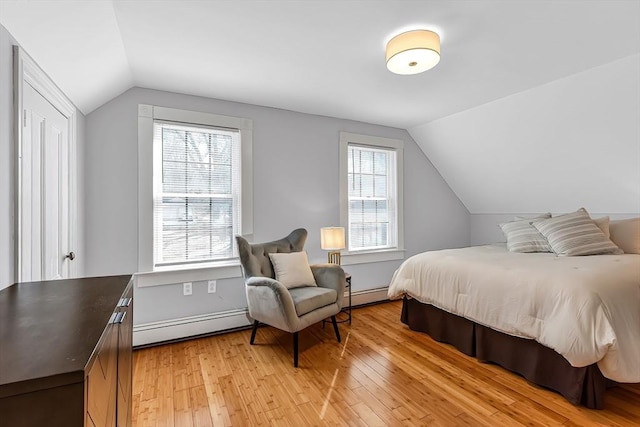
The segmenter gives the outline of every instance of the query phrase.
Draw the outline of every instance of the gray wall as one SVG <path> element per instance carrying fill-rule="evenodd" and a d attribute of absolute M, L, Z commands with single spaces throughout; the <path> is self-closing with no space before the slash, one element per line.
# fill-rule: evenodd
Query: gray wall
<path fill-rule="evenodd" d="M 14 221 L 15 197 L 15 189 L 16 183 L 14 175 L 15 171 L 16 156 L 13 130 L 14 126 L 13 101 L 13 46 L 18 44 L 4 27 L 0 24 L 0 290 L 16 281 L 15 266 L 16 260 L 14 235 L 16 225 Z M 84 240 L 82 223 L 84 219 L 83 212 L 84 201 L 83 176 L 83 158 L 85 127 L 85 117 L 80 111 L 76 109 L 76 141 L 78 172 L 78 233 L 77 237 L 78 247 L 72 249 L 79 255 L 75 262 L 78 276 L 82 276 L 84 272 Z"/>
<path fill-rule="evenodd" d="M 13 120 L 13 75 L 12 46 L 16 42 L 1 24 L 0 26 L 0 289 L 12 284 L 15 280 L 14 273 L 15 256 L 13 235 L 14 231 L 13 214 L 14 206 L 14 178 L 13 173 L 14 167 Z"/>
<path fill-rule="evenodd" d="M 86 193 L 85 162 L 86 117 L 76 108 L 76 165 L 77 163 L 76 178 L 77 182 L 76 189 L 76 200 L 77 206 L 75 227 L 77 235 L 75 251 L 76 257 L 74 261 L 76 270 L 76 277 L 86 277 L 86 265 L 87 255 L 85 247 L 86 240 L 85 233 L 85 197 Z"/>
<path fill-rule="evenodd" d="M 133 88 L 88 115 L 86 124 L 87 142 L 84 161 L 86 177 L 85 226 L 88 275 L 132 273 L 137 271 L 138 220 L 137 215 L 137 104 L 149 104 L 253 119 L 254 128 L 253 138 L 254 168 L 254 241 L 263 241 L 282 237 L 298 226 L 310 230 L 306 248 L 312 262 L 326 262 L 326 253 L 320 249 L 319 232 L 320 227 L 339 223 L 339 132 L 344 131 L 404 140 L 405 245 L 408 256 L 425 250 L 466 246 L 469 242 L 469 216 L 467 211 L 405 130 L 245 104 L 138 88 Z M 183 297 L 181 284 L 136 289 L 135 324 L 228 310 L 246 306 L 243 283 L 240 278 L 218 280 L 217 294 L 207 294 L 205 282 L 194 282 L 193 296 Z M 387 286 L 400 261 L 348 266 L 348 270 L 353 276 L 353 291 Z"/>

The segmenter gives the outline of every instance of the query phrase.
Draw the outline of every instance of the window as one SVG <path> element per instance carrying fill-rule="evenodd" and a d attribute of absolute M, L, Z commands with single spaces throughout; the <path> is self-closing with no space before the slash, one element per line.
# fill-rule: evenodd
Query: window
<path fill-rule="evenodd" d="M 399 140 L 352 134 L 342 132 L 340 136 L 341 156 L 341 224 L 347 232 L 347 250 L 345 254 L 346 263 L 368 262 L 403 257 L 402 212 L 402 170 L 403 142 Z M 383 256 L 367 257 L 357 261 L 355 255 L 377 253 L 387 253 Z"/>
<path fill-rule="evenodd" d="M 381 149 L 349 144 L 348 149 L 348 198 L 349 204 L 348 217 L 349 251 L 355 250 L 378 249 L 395 247 L 396 239 L 396 226 L 395 169 L 395 150 Z"/>
<path fill-rule="evenodd" d="M 209 280 L 241 276 L 234 235 L 251 236 L 253 231 L 252 188 L 252 120 L 206 113 L 141 104 L 138 107 L 138 271 L 136 278 L 138 287 L 152 286 L 190 281 Z"/>
<path fill-rule="evenodd" d="M 208 262 L 233 258 L 236 254 L 234 236 L 240 232 L 241 190 L 240 157 L 240 132 L 236 129 L 227 129 L 154 121 L 154 265 L 161 266 Z"/>

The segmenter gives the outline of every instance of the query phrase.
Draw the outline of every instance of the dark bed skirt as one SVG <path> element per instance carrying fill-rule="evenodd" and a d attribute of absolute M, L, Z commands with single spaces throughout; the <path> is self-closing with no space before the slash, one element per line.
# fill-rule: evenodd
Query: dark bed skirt
<path fill-rule="evenodd" d="M 416 300 L 404 297 L 401 320 L 413 330 L 427 333 L 437 341 L 450 344 L 466 355 L 475 357 L 479 360 L 494 363 L 521 375 L 532 382 L 560 393 L 571 403 L 580 404 L 592 409 L 602 409 L 604 393 L 607 386 L 607 381 L 600 371 L 596 364 L 581 368 L 572 367 L 566 359 L 555 351 L 532 340 L 515 337 L 491 329 Z"/>

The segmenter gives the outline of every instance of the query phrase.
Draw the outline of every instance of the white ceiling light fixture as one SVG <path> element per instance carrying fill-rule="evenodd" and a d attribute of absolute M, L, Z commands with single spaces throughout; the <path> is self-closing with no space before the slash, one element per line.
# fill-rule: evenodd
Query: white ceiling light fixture
<path fill-rule="evenodd" d="M 417 74 L 428 70 L 437 65 L 440 60 L 440 38 L 438 34 L 432 31 L 426 30 L 415 30 L 402 33 L 394 37 L 387 43 L 386 50 L 386 61 L 387 67 L 392 73 L 404 75 Z"/>

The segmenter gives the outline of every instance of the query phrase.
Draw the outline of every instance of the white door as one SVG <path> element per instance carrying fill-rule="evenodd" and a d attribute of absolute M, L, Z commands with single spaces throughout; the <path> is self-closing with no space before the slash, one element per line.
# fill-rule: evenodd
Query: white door
<path fill-rule="evenodd" d="M 19 280 L 23 282 L 58 279 L 70 277 L 70 264 L 74 257 L 70 247 L 70 229 L 69 128 L 69 120 L 29 84 L 25 82 L 23 86 L 22 98 L 23 116 L 23 135 L 19 163 L 20 182 L 19 186 L 20 214 L 19 237 Z"/>

